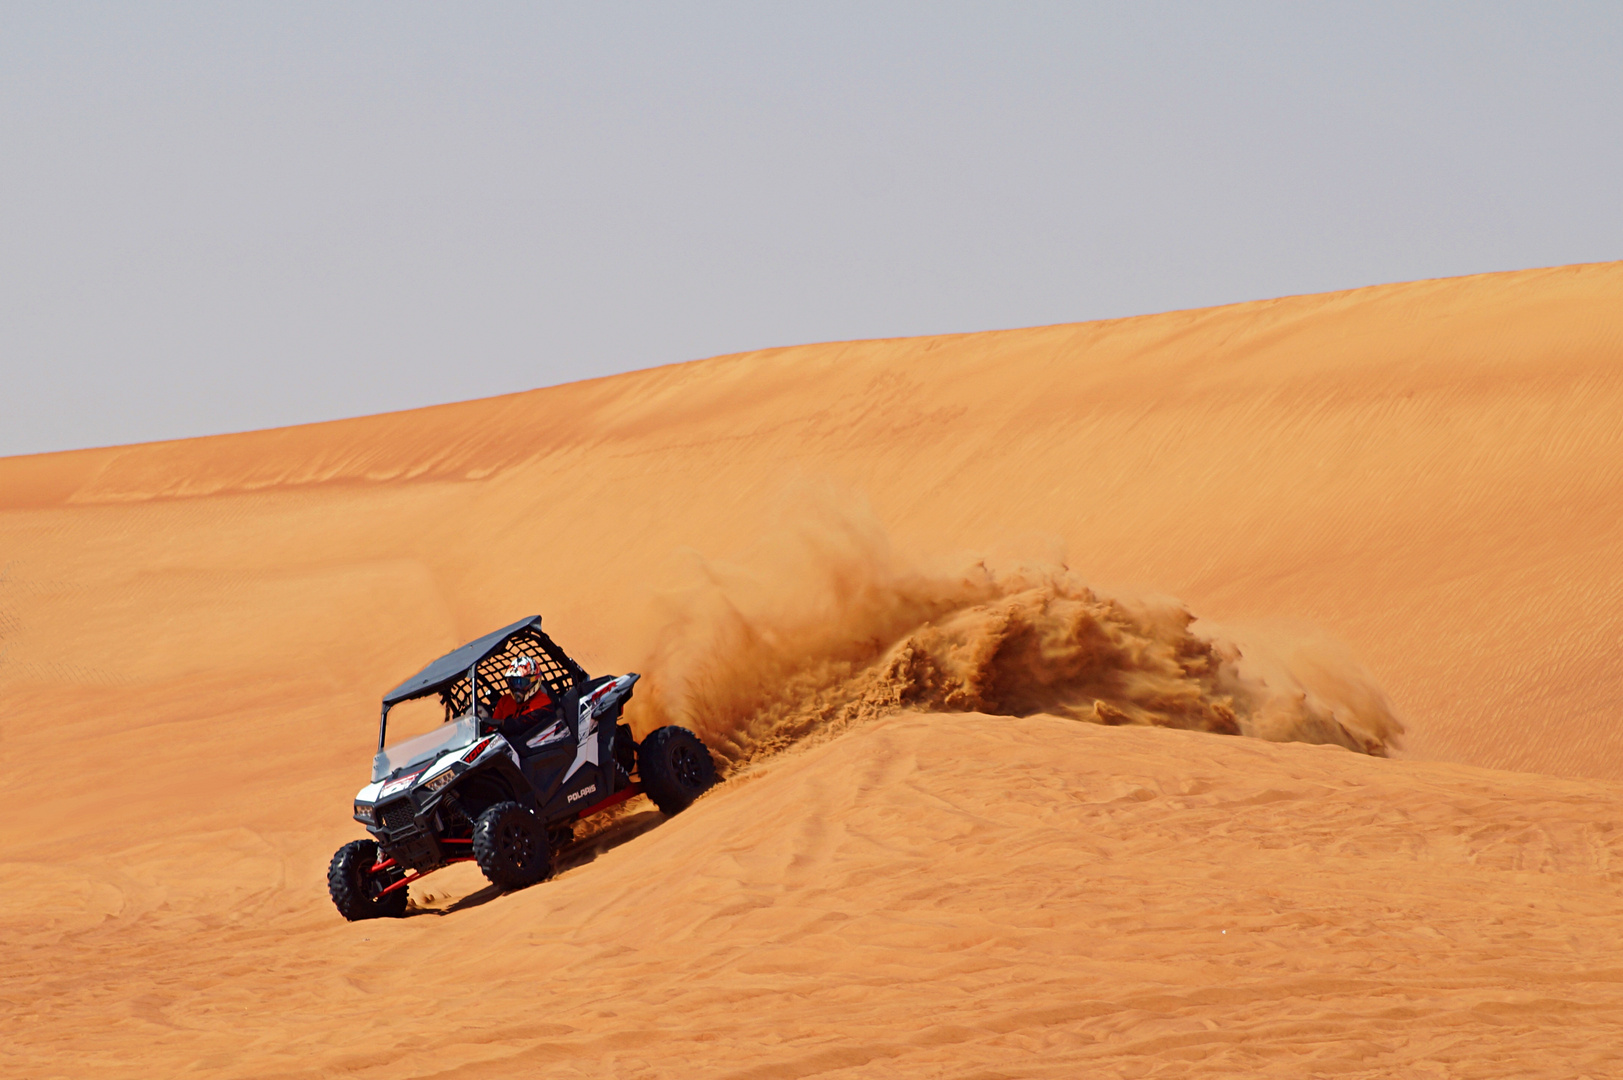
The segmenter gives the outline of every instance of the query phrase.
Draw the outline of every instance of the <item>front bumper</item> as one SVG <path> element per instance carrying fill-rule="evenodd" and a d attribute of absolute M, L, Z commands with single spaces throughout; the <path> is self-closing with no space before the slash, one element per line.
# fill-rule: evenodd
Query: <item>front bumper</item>
<path fill-rule="evenodd" d="M 378 842 L 386 858 L 392 859 L 401 867 L 422 872 L 444 865 L 446 858 L 442 847 L 433 833 L 418 815 L 409 799 L 399 799 L 378 807 L 378 824 L 367 829 Z"/>

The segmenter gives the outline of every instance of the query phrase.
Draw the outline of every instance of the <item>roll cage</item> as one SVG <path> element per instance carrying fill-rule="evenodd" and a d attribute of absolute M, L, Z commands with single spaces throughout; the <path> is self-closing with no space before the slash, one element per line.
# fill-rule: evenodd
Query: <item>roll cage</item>
<path fill-rule="evenodd" d="M 561 701 L 566 691 L 588 681 L 587 673 L 541 630 L 541 615 L 526 618 L 467 644 L 439 658 L 383 696 L 377 751 L 381 754 L 386 747 L 388 715 L 392 707 L 406 701 L 438 695 L 448 724 L 474 714 L 476 704 L 491 710 L 505 689 L 503 674 L 518 656 L 527 656 L 538 664 L 540 681 L 554 701 Z"/>

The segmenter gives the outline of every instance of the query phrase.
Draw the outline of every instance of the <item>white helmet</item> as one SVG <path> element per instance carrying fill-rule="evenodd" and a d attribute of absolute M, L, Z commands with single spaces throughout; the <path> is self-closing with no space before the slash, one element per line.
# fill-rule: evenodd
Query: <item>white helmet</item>
<path fill-rule="evenodd" d="M 526 701 L 534 692 L 538 682 L 539 666 L 534 659 L 526 655 L 520 655 L 513 660 L 506 672 L 506 680 L 510 691 L 516 701 Z"/>

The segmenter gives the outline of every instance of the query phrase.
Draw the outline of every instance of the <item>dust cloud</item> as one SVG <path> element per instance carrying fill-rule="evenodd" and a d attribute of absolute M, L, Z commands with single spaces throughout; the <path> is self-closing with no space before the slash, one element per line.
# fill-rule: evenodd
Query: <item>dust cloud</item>
<path fill-rule="evenodd" d="M 1403 729 L 1381 687 L 1343 648 L 1312 632 L 1276 630 L 1235 636 L 1205 625 L 1174 598 L 1102 595 L 1058 561 L 993 564 L 985 558 L 962 558 L 955 569 L 927 568 L 900 556 L 875 518 L 858 510 L 801 514 L 735 562 L 683 553 L 677 583 L 661 592 L 653 606 L 643 682 L 628 717 L 641 734 L 667 723 L 690 727 L 732 767 L 903 709 L 1022 716 L 1045 713 L 1103 725 L 1153 725 L 1285 741 L 1328 743 L 1382 757 L 1398 745 Z"/>

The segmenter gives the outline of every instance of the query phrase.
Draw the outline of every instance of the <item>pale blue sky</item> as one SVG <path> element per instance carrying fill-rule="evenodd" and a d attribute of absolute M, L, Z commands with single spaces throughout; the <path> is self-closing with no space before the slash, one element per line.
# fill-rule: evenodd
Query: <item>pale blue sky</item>
<path fill-rule="evenodd" d="M 990 329 L 1120 316 L 1400 280 L 1623 258 L 1623 3 L 632 4 L 0 4 L 0 455 L 276 426 L 478 397 L 744 349 L 812 341 Z"/>

